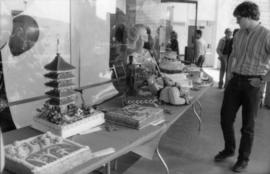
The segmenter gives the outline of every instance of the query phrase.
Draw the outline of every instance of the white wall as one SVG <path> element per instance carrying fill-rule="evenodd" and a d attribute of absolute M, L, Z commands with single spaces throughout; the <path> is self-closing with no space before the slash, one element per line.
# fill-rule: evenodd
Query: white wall
<path fill-rule="evenodd" d="M 215 21 L 216 9 L 216 1 L 218 0 L 198 0 L 198 20 Z M 191 8 L 190 7 L 189 16 L 192 17 L 195 13 L 195 9 Z M 190 18 L 190 20 L 194 20 L 195 18 L 193 17 L 194 18 Z"/>

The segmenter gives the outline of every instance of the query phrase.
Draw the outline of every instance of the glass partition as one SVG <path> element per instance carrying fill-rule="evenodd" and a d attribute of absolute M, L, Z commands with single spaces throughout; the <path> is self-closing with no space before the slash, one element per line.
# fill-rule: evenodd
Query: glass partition
<path fill-rule="evenodd" d="M 128 30 L 129 30 L 136 24 L 142 24 L 146 27 L 148 35 L 148 40 L 145 46 L 152 49 L 151 51 L 155 53 L 155 58 L 159 59 L 161 54 L 167 51 L 176 51 L 180 60 L 184 60 L 186 49 L 193 48 L 194 34 L 197 23 L 196 24 L 197 18 L 197 1 L 174 1 L 174 2 L 155 0 L 148 1 L 142 0 L 123 0 L 121 1 L 117 1 L 115 14 L 111 14 L 111 40 L 110 59 L 112 62 L 121 60 L 128 55 L 124 55 Z M 174 44 L 178 41 L 178 45 Z"/>
<path fill-rule="evenodd" d="M 116 12 L 110 15 L 110 66 L 124 64 L 124 65 L 128 64 L 130 55 L 134 52 L 136 52 L 136 45 L 138 48 L 138 43 L 132 43 L 138 41 L 138 37 L 142 37 L 143 47 L 150 52 L 151 56 L 159 63 L 162 57 L 168 52 L 175 52 L 179 60 L 192 63 L 194 55 L 194 34 L 197 27 L 197 1 L 187 1 L 176 0 L 172 1 L 166 0 L 116 0 Z M 139 25 L 146 29 L 141 36 L 136 35 L 136 32 L 132 31 L 140 28 Z M 120 72 L 119 76 L 121 76 Z"/>
<path fill-rule="evenodd" d="M 13 23 L 13 27 L 6 27 L 8 36 L 1 40 L 1 51 L 5 90 L 12 117 L 17 127 L 22 127 L 31 124 L 32 117 L 36 114 L 36 109 L 42 106 L 47 99 L 45 92 L 49 89 L 44 85 L 48 80 L 43 75 L 48 72 L 43 67 L 54 59 L 58 52 L 63 59 L 75 67 L 73 80 L 76 91 L 82 92 L 87 104 L 94 105 L 125 91 L 126 83 L 125 78 L 127 74 L 127 66 L 133 56 L 142 56 L 136 51 L 141 47 L 145 50 L 144 55 L 151 56 L 158 63 L 167 52 L 175 52 L 179 60 L 188 60 L 192 62 L 194 31 L 196 27 L 197 2 L 193 1 L 137 0 L 22 0 L 0 0 L 1 9 L 0 14 L 2 19 L 8 19 L 9 25 Z M 80 103 L 80 94 L 78 93 L 77 102 Z"/>

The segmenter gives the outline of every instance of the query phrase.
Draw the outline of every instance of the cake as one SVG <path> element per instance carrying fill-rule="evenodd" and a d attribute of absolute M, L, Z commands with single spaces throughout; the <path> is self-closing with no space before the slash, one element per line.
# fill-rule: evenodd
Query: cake
<path fill-rule="evenodd" d="M 72 136 L 88 130 L 92 128 L 96 127 L 104 123 L 105 121 L 103 112 L 92 109 L 89 109 L 88 114 L 86 110 L 83 110 L 79 108 L 74 109 L 77 110 L 75 114 L 72 113 L 69 117 L 68 112 L 64 114 L 56 111 L 52 108 L 45 108 L 48 106 L 44 106 L 39 114 L 33 118 L 33 122 L 32 127 L 43 132 L 51 131 L 51 132 L 64 138 Z"/>
<path fill-rule="evenodd" d="M 161 71 L 167 73 L 177 73 L 182 72 L 185 66 L 182 62 L 177 59 L 177 55 L 176 52 L 167 52 L 161 60 L 161 61 L 159 65 Z"/>
<path fill-rule="evenodd" d="M 132 104 L 126 106 L 122 108 L 117 108 L 117 109 L 106 112 L 105 116 L 106 122 L 112 123 L 123 126 L 136 129 L 140 129 L 145 127 L 149 125 L 153 122 L 163 120 L 164 118 L 163 109 L 159 108 L 145 106 L 141 106 L 136 104 Z"/>
<path fill-rule="evenodd" d="M 53 61 L 44 66 L 46 70 L 51 71 L 43 75 L 50 80 L 44 84 L 51 89 L 45 93 L 49 98 L 41 109 L 37 109 L 39 113 L 33 118 L 33 123 L 32 125 L 34 128 L 44 132 L 50 131 L 55 134 L 61 136 L 65 138 L 88 130 L 95 127 L 99 126 L 105 122 L 104 117 L 104 113 L 96 110 L 87 105 L 83 102 L 82 106 L 78 107 L 75 103 L 76 92 L 74 90 L 74 83 L 71 81 L 75 78 L 72 72 L 75 68 L 64 60 L 58 53 Z"/>
<path fill-rule="evenodd" d="M 5 148 L 5 156 L 6 162 L 5 166 L 6 170 L 10 171 L 17 174 L 62 174 L 67 172 L 73 168 L 77 166 L 90 160 L 93 156 L 89 147 L 81 145 L 68 139 L 64 139 L 49 132 L 47 133 L 26 139 L 20 141 L 16 141 L 12 144 L 6 145 Z"/>
<path fill-rule="evenodd" d="M 178 87 L 174 86 L 169 86 L 162 89 L 162 91 L 160 93 L 160 101 L 164 102 L 165 103 L 173 105 L 180 105 L 189 104 L 190 102 L 191 97 L 188 91 L 185 91 Z"/>

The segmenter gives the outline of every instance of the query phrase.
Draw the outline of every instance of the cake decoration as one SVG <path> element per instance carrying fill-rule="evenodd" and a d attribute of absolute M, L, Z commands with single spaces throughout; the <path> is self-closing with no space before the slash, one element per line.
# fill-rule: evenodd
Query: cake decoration
<path fill-rule="evenodd" d="M 63 72 L 59 73 L 55 72 L 50 72 L 44 75 L 44 76 L 48 78 L 56 80 L 57 79 L 67 79 L 74 78 L 74 75 L 70 72 Z"/>
<path fill-rule="evenodd" d="M 42 108 L 38 109 L 38 115 L 34 117 L 33 127 L 43 132 L 50 131 L 57 135 L 64 137 L 68 137 L 79 133 L 98 126 L 105 122 L 103 113 L 99 111 L 95 110 L 90 106 L 88 106 L 83 102 L 82 106 L 78 107 L 75 102 L 76 93 L 73 88 L 75 86 L 73 82 L 74 76 L 72 72 L 75 68 L 64 60 L 58 52 L 53 61 L 46 65 L 45 64 L 45 68 L 51 72 L 45 74 L 44 76 L 49 79 L 49 81 L 44 84 L 52 89 L 44 93 L 50 98 L 44 104 Z"/>
<path fill-rule="evenodd" d="M 68 63 L 61 57 L 59 53 L 58 52 L 56 56 L 53 60 L 53 61 L 48 64 L 44 66 L 45 69 L 51 71 L 69 71 L 75 69 L 75 67 Z"/>

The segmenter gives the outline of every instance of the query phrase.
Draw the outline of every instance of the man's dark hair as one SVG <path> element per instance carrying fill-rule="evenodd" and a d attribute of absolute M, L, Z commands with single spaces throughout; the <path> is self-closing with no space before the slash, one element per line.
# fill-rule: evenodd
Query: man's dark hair
<path fill-rule="evenodd" d="M 260 13 L 258 5 L 253 2 L 248 1 L 244 1 L 244 2 L 238 5 L 235 9 L 233 13 L 233 14 L 236 18 L 237 16 L 250 18 L 257 21 L 260 19 Z"/>
<path fill-rule="evenodd" d="M 201 37 L 202 35 L 202 31 L 200 30 L 196 30 L 196 33 L 200 35 Z"/>
<path fill-rule="evenodd" d="M 126 28 L 124 24 L 120 24 L 116 26 L 115 35 L 116 40 L 121 43 L 125 43 L 126 35 L 126 31 L 127 33 Z"/>

